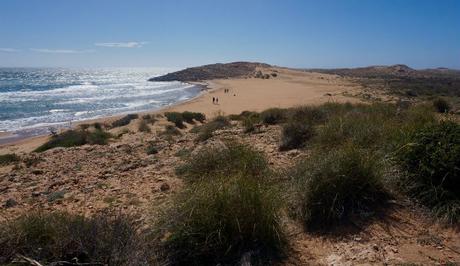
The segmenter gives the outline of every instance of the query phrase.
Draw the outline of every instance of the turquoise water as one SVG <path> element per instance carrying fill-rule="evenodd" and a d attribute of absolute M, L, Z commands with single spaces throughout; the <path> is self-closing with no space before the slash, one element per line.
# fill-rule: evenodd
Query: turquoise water
<path fill-rule="evenodd" d="M 0 68 L 0 131 L 7 131 L 11 132 L 22 130 L 51 127 L 67 124 L 71 121 L 79 121 L 113 115 L 161 108 L 196 96 L 200 89 L 193 85 L 177 82 L 150 82 L 146 79 L 171 72 L 167 69 L 151 68 L 110 69 L 60 69 L 38 68 Z"/>

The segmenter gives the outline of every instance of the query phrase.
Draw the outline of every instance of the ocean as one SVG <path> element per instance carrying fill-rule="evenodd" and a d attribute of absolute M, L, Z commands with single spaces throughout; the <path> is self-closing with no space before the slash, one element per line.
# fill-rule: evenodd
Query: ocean
<path fill-rule="evenodd" d="M 50 127 L 60 127 L 65 126 L 73 122 L 120 114 L 159 109 L 172 104 L 192 98 L 200 92 L 199 87 L 179 82 L 152 82 L 146 81 L 152 77 L 162 75 L 173 70 L 154 68 L 121 68 L 99 69 L 72 69 L 50 68 L 0 68 L 0 132 L 22 132 L 29 135 L 41 134 Z"/>

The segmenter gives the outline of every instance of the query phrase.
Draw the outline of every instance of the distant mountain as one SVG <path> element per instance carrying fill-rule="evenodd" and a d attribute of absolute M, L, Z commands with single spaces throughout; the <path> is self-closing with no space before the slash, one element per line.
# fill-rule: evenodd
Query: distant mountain
<path fill-rule="evenodd" d="M 447 68 L 425 69 L 419 70 L 413 69 L 405 65 L 398 64 L 389 66 L 375 66 L 356 68 L 324 69 L 305 69 L 305 71 L 340 75 L 340 76 L 356 78 L 361 84 L 367 87 L 387 88 L 394 93 L 407 96 L 451 96 L 460 97 L 460 70 L 449 69 Z"/>
<path fill-rule="evenodd" d="M 256 71 L 256 67 L 270 67 L 270 65 L 262 63 L 252 62 L 233 62 L 223 64 L 219 63 L 189 68 L 179 71 L 167 74 L 162 76 L 156 77 L 149 79 L 149 81 L 195 81 L 215 79 L 233 78 L 240 77 L 244 77 L 253 75 Z"/>

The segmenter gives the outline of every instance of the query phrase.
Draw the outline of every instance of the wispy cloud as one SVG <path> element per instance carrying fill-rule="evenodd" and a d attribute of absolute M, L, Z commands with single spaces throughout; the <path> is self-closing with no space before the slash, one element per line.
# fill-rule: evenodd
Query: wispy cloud
<path fill-rule="evenodd" d="M 37 48 L 30 48 L 31 51 L 42 53 L 46 53 L 65 54 L 73 54 L 86 53 L 90 53 L 95 51 L 93 50 L 82 50 L 64 49 L 55 49 Z"/>
<path fill-rule="evenodd" d="M 149 42 L 110 42 L 106 43 L 95 43 L 95 46 L 105 47 L 122 48 L 139 48 L 148 43 Z"/>
<path fill-rule="evenodd" d="M 20 50 L 12 48 L 0 48 L 0 52 L 5 52 L 10 53 L 19 52 Z"/>

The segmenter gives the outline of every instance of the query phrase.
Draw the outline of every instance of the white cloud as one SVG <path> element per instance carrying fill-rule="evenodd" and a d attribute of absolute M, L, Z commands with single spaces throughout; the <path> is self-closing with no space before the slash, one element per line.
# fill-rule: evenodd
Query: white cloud
<path fill-rule="evenodd" d="M 111 42 L 107 43 L 95 43 L 95 46 L 105 47 L 124 48 L 139 48 L 143 46 L 145 44 L 147 44 L 147 42 Z"/>
<path fill-rule="evenodd" d="M 18 49 L 10 48 L 0 48 L 0 52 L 3 52 L 12 53 L 20 51 Z"/>
<path fill-rule="evenodd" d="M 71 54 L 86 53 L 90 53 L 95 51 L 93 50 L 81 50 L 63 49 L 55 49 L 37 48 L 30 48 L 31 51 L 42 53 L 47 53 L 66 54 Z"/>

